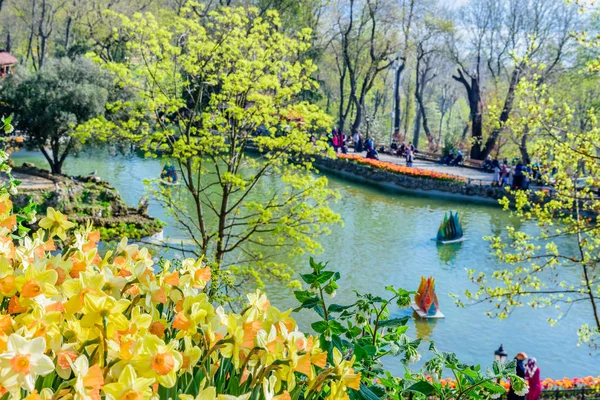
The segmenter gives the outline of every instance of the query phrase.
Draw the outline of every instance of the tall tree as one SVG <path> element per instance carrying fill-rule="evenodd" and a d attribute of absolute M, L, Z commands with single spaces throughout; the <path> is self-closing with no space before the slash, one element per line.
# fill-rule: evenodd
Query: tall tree
<path fill-rule="evenodd" d="M 298 99 L 300 92 L 315 85 L 311 77 L 315 68 L 312 62 L 297 57 L 309 48 L 311 32 L 305 29 L 292 38 L 283 33 L 277 12 L 270 11 L 259 17 L 257 9 L 225 8 L 207 15 L 208 21 L 201 21 L 189 8 L 161 23 L 150 14 L 122 17 L 128 38 L 127 47 L 131 56 L 125 64 L 112 62 L 108 64 L 125 86 L 135 88 L 158 124 L 148 135 L 129 135 L 147 149 L 168 152 L 180 171 L 188 204 L 168 188 L 159 186 L 154 192 L 195 244 L 194 253 L 203 256 L 224 283 L 230 278 L 224 270 L 233 265 L 242 277 L 259 281 L 264 274 L 289 281 L 292 272 L 286 262 L 276 263 L 273 254 L 313 251 L 319 248 L 317 238 L 328 231 L 328 226 L 340 218 L 329 209 L 329 201 L 336 195 L 326 187 L 326 178 L 314 176 L 309 156 L 325 149 L 326 143 L 309 141 L 310 136 L 327 128 L 331 120 L 316 106 Z M 251 144 L 259 150 L 259 157 L 247 153 Z"/>
<path fill-rule="evenodd" d="M 467 95 L 470 111 L 472 140 L 471 157 L 475 159 L 484 159 L 491 153 L 513 107 L 516 87 L 526 72 L 527 66 L 533 63 L 550 62 L 553 69 L 562 59 L 569 36 L 569 27 L 573 20 L 573 10 L 567 9 L 563 2 L 558 0 L 510 0 L 506 1 L 494 0 L 473 1 L 464 7 L 461 15 L 462 31 L 467 33 L 467 40 L 459 50 L 457 41 L 452 41 L 452 54 L 458 66 L 456 75 L 452 77 L 463 86 Z M 505 91 L 503 107 L 497 118 L 496 127 L 484 139 L 483 124 L 483 105 L 486 86 Z"/>
<path fill-rule="evenodd" d="M 415 133 L 413 141 L 417 146 L 419 142 L 419 132 L 422 125 L 426 135 L 429 149 L 434 151 L 440 143 L 436 143 L 436 139 L 430 127 L 427 112 L 427 103 L 425 95 L 428 84 L 438 75 L 438 67 L 441 63 L 443 50 L 445 42 L 445 36 L 452 32 L 452 22 L 429 15 L 417 25 L 415 38 L 416 42 L 415 89 L 414 94 L 417 101 L 418 109 L 418 113 L 415 124 Z"/>
<path fill-rule="evenodd" d="M 351 128 L 352 135 L 358 132 L 366 114 L 366 100 L 379 74 L 393 64 L 395 51 L 395 37 L 390 30 L 394 20 L 394 10 L 393 3 L 385 0 L 367 0 L 363 2 L 356 0 L 339 0 L 336 18 L 336 35 L 343 65 L 340 65 L 340 100 L 345 99 L 345 86 L 341 84 L 347 75 L 349 86 L 348 101 L 352 103 L 354 111 L 354 118 Z M 344 125 L 350 105 L 340 102 L 339 107 L 340 125 Z"/>

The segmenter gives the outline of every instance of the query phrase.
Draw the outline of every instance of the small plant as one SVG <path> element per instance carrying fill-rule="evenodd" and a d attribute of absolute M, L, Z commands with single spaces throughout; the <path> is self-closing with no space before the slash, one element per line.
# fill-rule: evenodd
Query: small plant
<path fill-rule="evenodd" d="M 352 363 L 354 372 L 360 375 L 361 387 L 348 391 L 351 399 L 374 400 L 378 398 L 395 399 L 422 399 L 433 398 L 443 400 L 489 399 L 499 397 L 507 391 L 500 382 L 504 379 L 510 379 L 516 391 L 526 392 L 525 382 L 515 375 L 515 362 L 506 364 L 494 363 L 493 369 L 482 372 L 481 367 L 462 364 L 454 353 L 439 352 L 432 341 L 429 346 L 425 366 L 421 371 L 411 371 L 408 365 L 421 359 L 418 349 L 421 343 L 421 339 L 413 339 L 407 336 L 409 317 L 392 318 L 390 307 L 407 308 L 410 304 L 412 292 L 390 286 L 385 288 L 389 295 L 384 297 L 356 292 L 356 301 L 348 306 L 331 303 L 327 298 L 333 298 L 338 288 L 339 272 L 326 270 L 326 265 L 310 259 L 311 273 L 301 275 L 302 280 L 309 285 L 309 289 L 293 292 L 301 305 L 295 310 L 308 309 L 315 311 L 321 319 L 311 325 L 319 335 L 321 348 L 326 349 L 329 355 L 338 354 Z M 405 374 L 401 377 L 395 377 L 385 369 L 381 359 L 386 356 L 398 357 L 405 367 Z M 444 373 L 455 376 L 453 385 L 441 379 Z"/>

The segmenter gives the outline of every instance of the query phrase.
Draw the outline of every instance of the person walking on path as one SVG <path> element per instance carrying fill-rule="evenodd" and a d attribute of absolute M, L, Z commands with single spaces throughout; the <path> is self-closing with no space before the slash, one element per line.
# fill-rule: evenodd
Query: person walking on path
<path fill-rule="evenodd" d="M 542 385 L 540 375 L 540 370 L 537 364 L 537 360 L 534 358 L 528 358 L 527 364 L 525 368 L 527 381 L 528 381 L 529 391 L 527 395 L 527 400 L 537 400 L 540 398 L 542 390 Z"/>
<path fill-rule="evenodd" d="M 407 151 L 406 160 L 406 165 L 407 167 L 411 167 L 413 166 L 414 154 L 412 150 L 408 149 Z"/>
<path fill-rule="evenodd" d="M 494 173 L 493 177 L 492 186 L 499 186 L 500 184 L 500 165 L 497 159 L 494 159 L 492 162 L 493 171 Z"/>
<path fill-rule="evenodd" d="M 525 366 L 524 362 L 527 358 L 527 356 L 524 352 L 520 352 L 514 357 L 517 363 L 516 368 L 516 375 L 521 378 L 525 379 Z M 525 400 L 525 395 L 518 395 L 514 390 L 512 384 L 507 397 L 507 400 Z"/>

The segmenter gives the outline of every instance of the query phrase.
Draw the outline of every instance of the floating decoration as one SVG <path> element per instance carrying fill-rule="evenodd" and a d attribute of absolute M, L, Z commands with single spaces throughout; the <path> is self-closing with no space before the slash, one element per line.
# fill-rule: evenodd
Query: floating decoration
<path fill-rule="evenodd" d="M 445 212 L 444 218 L 438 230 L 437 236 L 434 240 L 440 243 L 444 244 L 461 242 L 467 239 L 463 237 L 463 231 L 458 212 L 453 214 L 450 210 L 449 215 Z"/>
<path fill-rule="evenodd" d="M 435 280 L 431 275 L 428 279 L 422 276 L 417 293 L 414 297 L 414 302 L 411 303 L 411 306 L 421 318 L 445 318 L 444 314 L 439 309 L 439 305 L 436 293 L 435 292 Z"/>

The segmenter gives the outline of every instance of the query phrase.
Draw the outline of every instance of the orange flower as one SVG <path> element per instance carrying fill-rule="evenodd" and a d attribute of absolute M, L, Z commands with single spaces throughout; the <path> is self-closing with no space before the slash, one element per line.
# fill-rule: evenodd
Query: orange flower
<path fill-rule="evenodd" d="M 0 223 L 0 227 L 3 227 L 8 229 L 12 231 L 16 225 L 16 215 L 12 215 L 7 218 L 1 221 Z"/>
<path fill-rule="evenodd" d="M 175 359 L 170 353 L 166 352 L 167 353 L 159 353 L 155 354 L 152 360 L 151 365 L 153 370 L 159 375 L 166 375 L 170 372 L 175 368 Z"/>
<path fill-rule="evenodd" d="M 205 283 L 209 281 L 211 277 L 211 271 L 209 267 L 204 267 L 206 268 L 200 268 L 195 271 L 194 275 L 194 279 L 197 281 L 201 281 Z M 193 285 L 196 286 L 198 285 Z"/>
<path fill-rule="evenodd" d="M 151 324 L 149 328 L 149 332 L 155 335 L 160 338 L 164 338 L 165 327 L 160 321 L 156 321 Z"/>
<path fill-rule="evenodd" d="M 465 178 L 448 174 L 433 171 L 410 167 L 407 167 L 387 162 L 371 159 L 364 158 L 357 155 L 350 155 L 341 153 L 337 155 L 340 158 L 345 159 L 387 171 L 395 173 L 417 177 L 420 177 L 432 179 L 452 181 L 459 182 L 466 182 Z"/>
<path fill-rule="evenodd" d="M 40 283 L 33 279 L 28 281 L 23 285 L 21 292 L 22 296 L 26 298 L 33 298 L 43 293 L 42 287 Z"/>
<path fill-rule="evenodd" d="M 8 309 L 9 314 L 19 314 L 24 312 L 28 309 L 20 305 L 19 298 L 16 296 L 12 296 L 9 302 Z"/>
<path fill-rule="evenodd" d="M 0 278 L 0 293 L 5 294 L 10 294 L 15 288 L 15 280 L 14 276 L 10 275 L 8 275 L 3 278 Z"/>
<path fill-rule="evenodd" d="M 165 275 L 164 282 L 167 284 L 174 286 L 178 286 L 179 284 L 179 272 L 177 271 L 173 272 L 173 273 Z"/>
<path fill-rule="evenodd" d="M 187 318 L 185 316 L 182 312 L 178 312 L 173 322 L 172 326 L 177 329 L 184 330 L 188 330 L 191 325 L 191 321 Z"/>

